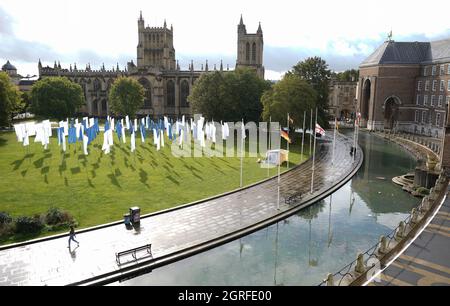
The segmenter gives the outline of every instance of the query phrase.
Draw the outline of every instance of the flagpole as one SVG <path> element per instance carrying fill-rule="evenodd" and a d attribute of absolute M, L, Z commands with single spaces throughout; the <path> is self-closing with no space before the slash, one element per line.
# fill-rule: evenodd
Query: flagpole
<path fill-rule="evenodd" d="M 281 209 L 280 208 L 280 173 L 281 157 L 281 149 L 279 149 L 278 168 L 278 179 L 277 196 L 277 210 Z"/>
<path fill-rule="evenodd" d="M 240 167 L 241 165 L 240 174 L 240 187 L 244 186 L 243 185 L 243 150 L 244 142 L 243 142 L 245 130 L 244 127 L 244 123 L 242 118 L 242 120 L 241 143 L 241 160 Z"/>
<path fill-rule="evenodd" d="M 306 112 L 305 110 L 304 112 L 303 128 L 302 139 L 301 154 L 301 162 L 303 162 L 304 142 L 305 128 Z"/>
<path fill-rule="evenodd" d="M 315 128 L 317 124 L 317 106 L 316 108 L 315 121 L 314 130 L 313 128 L 314 141 L 313 154 L 312 169 L 311 186 L 311 191 L 309 192 L 313 193 L 314 178 L 315 164 L 315 159 L 316 141 L 316 135 Z"/>
<path fill-rule="evenodd" d="M 269 129 L 268 127 L 269 135 L 269 141 L 268 152 L 271 148 L 271 115 L 269 118 Z M 268 163 L 268 155 L 266 152 L 266 162 L 267 170 L 267 174 L 268 178 L 270 176 L 269 171 L 270 169 Z"/>
<path fill-rule="evenodd" d="M 287 129 L 288 136 L 290 139 L 289 134 L 289 121 L 290 117 L 289 116 L 289 112 L 287 115 L 287 127 L 288 131 Z M 289 157 L 289 140 L 287 140 L 287 147 L 288 155 Z M 288 157 L 287 163 L 287 169 L 289 169 L 289 159 Z"/>
<path fill-rule="evenodd" d="M 312 140 L 313 132 L 315 135 L 315 126 L 313 130 L 312 123 L 313 111 L 311 108 L 310 124 L 310 130 L 311 128 L 310 132 L 311 132 L 309 139 L 310 137 L 309 146 L 309 156 L 311 156 L 311 148 Z"/>
<path fill-rule="evenodd" d="M 332 165 L 334 165 L 335 148 L 336 134 L 337 119 L 335 116 L 334 132 L 333 139 L 332 156 Z"/>

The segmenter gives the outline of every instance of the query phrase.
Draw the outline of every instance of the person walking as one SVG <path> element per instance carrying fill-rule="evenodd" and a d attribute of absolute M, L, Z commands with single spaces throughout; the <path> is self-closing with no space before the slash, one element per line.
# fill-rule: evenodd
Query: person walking
<path fill-rule="evenodd" d="M 73 226 L 70 226 L 70 230 L 68 243 L 68 245 L 69 243 L 68 248 L 70 248 L 71 242 L 72 240 L 77 243 L 78 247 L 79 245 L 79 243 L 76 239 L 75 241 L 76 234 L 75 236 L 75 231 Z"/>

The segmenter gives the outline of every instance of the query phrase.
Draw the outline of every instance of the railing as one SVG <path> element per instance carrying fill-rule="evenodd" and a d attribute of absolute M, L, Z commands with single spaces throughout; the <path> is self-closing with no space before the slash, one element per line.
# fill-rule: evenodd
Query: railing
<path fill-rule="evenodd" d="M 371 247 L 363 253 L 358 253 L 356 260 L 353 261 L 342 268 L 333 274 L 328 274 L 326 279 L 319 283 L 319 286 L 335 286 L 348 285 L 362 274 L 367 272 L 378 264 L 380 264 L 380 259 L 397 246 L 420 221 L 433 206 L 443 188 L 447 188 L 448 181 L 443 171 L 441 173 L 435 185 L 430 191 L 430 194 L 422 199 L 422 201 L 417 208 L 413 208 L 410 215 L 409 215 L 393 230 L 386 236 L 381 235 L 379 242 Z"/>

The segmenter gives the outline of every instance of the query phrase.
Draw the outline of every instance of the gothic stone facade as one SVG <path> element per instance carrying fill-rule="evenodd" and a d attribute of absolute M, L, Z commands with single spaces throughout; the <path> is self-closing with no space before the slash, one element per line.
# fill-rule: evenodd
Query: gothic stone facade
<path fill-rule="evenodd" d="M 362 125 L 370 129 L 391 129 L 434 137 L 442 137 L 445 125 L 449 121 L 446 115 L 450 96 L 450 39 L 430 42 L 397 42 L 390 40 L 386 41 L 360 65 L 360 75 L 357 94 L 358 102 L 362 120 Z"/>
<path fill-rule="evenodd" d="M 328 112 L 330 116 L 335 117 L 341 120 L 353 118 L 354 114 L 356 110 L 355 99 L 356 92 L 357 82 L 331 80 L 329 87 L 329 93 Z"/>
<path fill-rule="evenodd" d="M 60 64 L 55 62 L 53 67 L 43 67 L 40 60 L 38 64 L 40 78 L 52 76 L 64 76 L 81 85 L 84 92 L 86 103 L 81 112 L 93 116 L 107 116 L 109 112 L 108 92 L 115 79 L 121 76 L 127 76 L 136 79 L 145 89 L 144 107 L 138 111 L 138 115 L 149 115 L 155 118 L 164 115 L 172 117 L 179 117 L 183 115 L 192 116 L 192 109 L 187 99 L 196 80 L 204 73 L 208 73 L 209 69 L 207 60 L 204 69 L 195 70 L 192 60 L 188 70 L 181 70 L 175 56 L 173 27 L 168 28 L 165 21 L 163 27 L 145 27 L 142 13 L 138 20 L 138 31 L 137 62 L 131 61 L 124 70 L 120 70 L 118 66 L 107 71 L 103 65 L 99 70 L 92 70 L 89 63 L 85 69 L 78 69 L 76 65 L 70 65 L 69 69 L 63 69 Z M 241 16 L 240 22 L 238 26 L 238 50 L 236 67 L 252 67 L 260 77 L 264 79 L 263 54 L 263 35 L 260 24 L 256 34 L 247 34 L 246 29 Z M 219 70 L 223 72 L 223 66 L 221 62 Z"/>

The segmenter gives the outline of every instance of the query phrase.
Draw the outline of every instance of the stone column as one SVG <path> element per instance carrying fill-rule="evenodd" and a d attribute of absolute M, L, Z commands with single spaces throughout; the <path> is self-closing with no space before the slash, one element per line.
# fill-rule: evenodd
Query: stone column
<path fill-rule="evenodd" d="M 448 104 L 447 107 L 446 122 L 444 123 L 445 127 L 444 132 L 444 145 L 442 155 L 442 165 L 447 175 L 450 175 L 450 117 L 450 104 Z"/>

